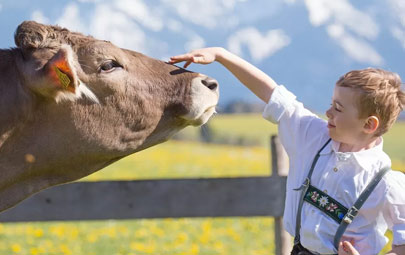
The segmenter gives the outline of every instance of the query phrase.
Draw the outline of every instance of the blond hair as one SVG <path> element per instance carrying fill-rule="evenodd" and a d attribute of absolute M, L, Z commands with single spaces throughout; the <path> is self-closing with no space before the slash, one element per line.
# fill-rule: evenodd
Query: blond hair
<path fill-rule="evenodd" d="M 366 118 L 370 116 L 375 116 L 380 120 L 380 125 L 375 134 L 376 136 L 380 136 L 388 131 L 394 123 L 405 105 L 405 93 L 401 89 L 401 77 L 396 73 L 374 68 L 368 68 L 361 70 L 353 70 L 340 77 L 336 84 L 337 86 L 353 88 L 359 92 L 358 106 L 360 118 Z"/>

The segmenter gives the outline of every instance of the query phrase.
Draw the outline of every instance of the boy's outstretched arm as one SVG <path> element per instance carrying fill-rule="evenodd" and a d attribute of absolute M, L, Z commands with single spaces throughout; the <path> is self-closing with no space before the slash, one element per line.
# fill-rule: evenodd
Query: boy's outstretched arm
<path fill-rule="evenodd" d="M 213 47 L 211 48 L 205 48 L 192 51 L 189 53 L 172 57 L 169 62 L 172 64 L 187 61 L 184 65 L 185 68 L 191 64 L 191 63 L 208 64 L 216 61 L 220 63 L 231 72 L 242 83 L 262 100 L 266 103 L 268 102 L 274 89 L 277 85 L 275 81 L 263 72 L 251 64 L 223 48 L 217 47 Z"/>

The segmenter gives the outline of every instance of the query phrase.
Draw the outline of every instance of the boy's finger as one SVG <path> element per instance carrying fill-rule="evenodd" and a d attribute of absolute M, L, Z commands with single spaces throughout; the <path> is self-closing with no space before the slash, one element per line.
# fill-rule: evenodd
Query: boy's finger
<path fill-rule="evenodd" d="M 193 61 L 189 60 L 184 64 L 184 68 L 187 68 L 192 62 Z"/>
<path fill-rule="evenodd" d="M 184 60 L 171 59 L 168 61 L 171 65 L 172 64 L 178 63 L 183 61 Z"/>
<path fill-rule="evenodd" d="M 338 253 L 339 255 L 342 254 L 346 253 L 347 251 L 343 245 L 343 242 L 339 242 Z"/>
<path fill-rule="evenodd" d="M 357 251 L 350 242 L 346 241 L 345 242 L 344 240 L 343 245 L 344 250 L 350 254 L 356 255 L 359 254 Z"/>
<path fill-rule="evenodd" d="M 169 59 L 176 60 L 186 60 L 192 58 L 192 55 L 190 54 L 183 54 L 181 55 L 173 56 Z"/>

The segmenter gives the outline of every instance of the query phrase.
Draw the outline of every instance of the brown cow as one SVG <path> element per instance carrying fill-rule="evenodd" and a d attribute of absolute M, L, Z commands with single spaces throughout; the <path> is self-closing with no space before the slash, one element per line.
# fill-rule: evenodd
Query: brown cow
<path fill-rule="evenodd" d="M 51 186 L 76 180 L 92 173 L 128 155 L 162 142 L 187 125 L 200 125 L 206 122 L 215 111 L 215 107 L 218 101 L 218 85 L 216 81 L 206 76 L 188 71 L 130 50 L 121 49 L 106 41 L 99 40 L 56 26 L 48 26 L 29 21 L 21 24 L 16 30 L 15 41 L 17 48 L 0 50 L 0 212 L 11 207 L 34 193 Z"/>

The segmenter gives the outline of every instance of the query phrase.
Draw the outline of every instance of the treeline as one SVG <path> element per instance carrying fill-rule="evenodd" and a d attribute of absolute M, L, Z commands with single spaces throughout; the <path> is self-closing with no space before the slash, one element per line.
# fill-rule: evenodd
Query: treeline
<path fill-rule="evenodd" d="M 263 103 L 253 103 L 237 100 L 236 101 L 232 101 L 225 106 L 223 107 L 219 106 L 218 110 L 217 108 L 218 113 L 232 114 L 243 113 L 260 113 L 264 110 L 265 104 Z"/>
<path fill-rule="evenodd" d="M 232 133 L 226 133 L 218 132 L 213 128 L 211 126 L 208 121 L 208 123 L 198 128 L 198 135 L 193 135 L 191 136 L 181 132 L 177 133 L 171 138 L 175 140 L 190 141 L 217 144 L 223 144 L 241 146 L 260 146 L 263 142 L 258 138 L 254 138 L 241 135 L 236 135 Z"/>
<path fill-rule="evenodd" d="M 209 121 L 208 123 L 200 127 L 197 135 L 188 135 L 181 132 L 176 134 L 172 139 L 178 140 L 191 141 L 195 141 L 207 143 L 222 144 L 234 145 L 243 146 L 257 146 L 261 144 L 261 141 L 256 138 L 253 138 L 240 135 L 236 135 L 232 133 L 228 133 L 218 132 L 213 128 L 211 126 Z M 251 103 L 243 101 L 233 101 L 222 107 L 218 107 L 217 110 L 218 114 L 231 114 L 254 113 L 259 113 L 263 112 L 265 105 L 264 103 Z"/>

